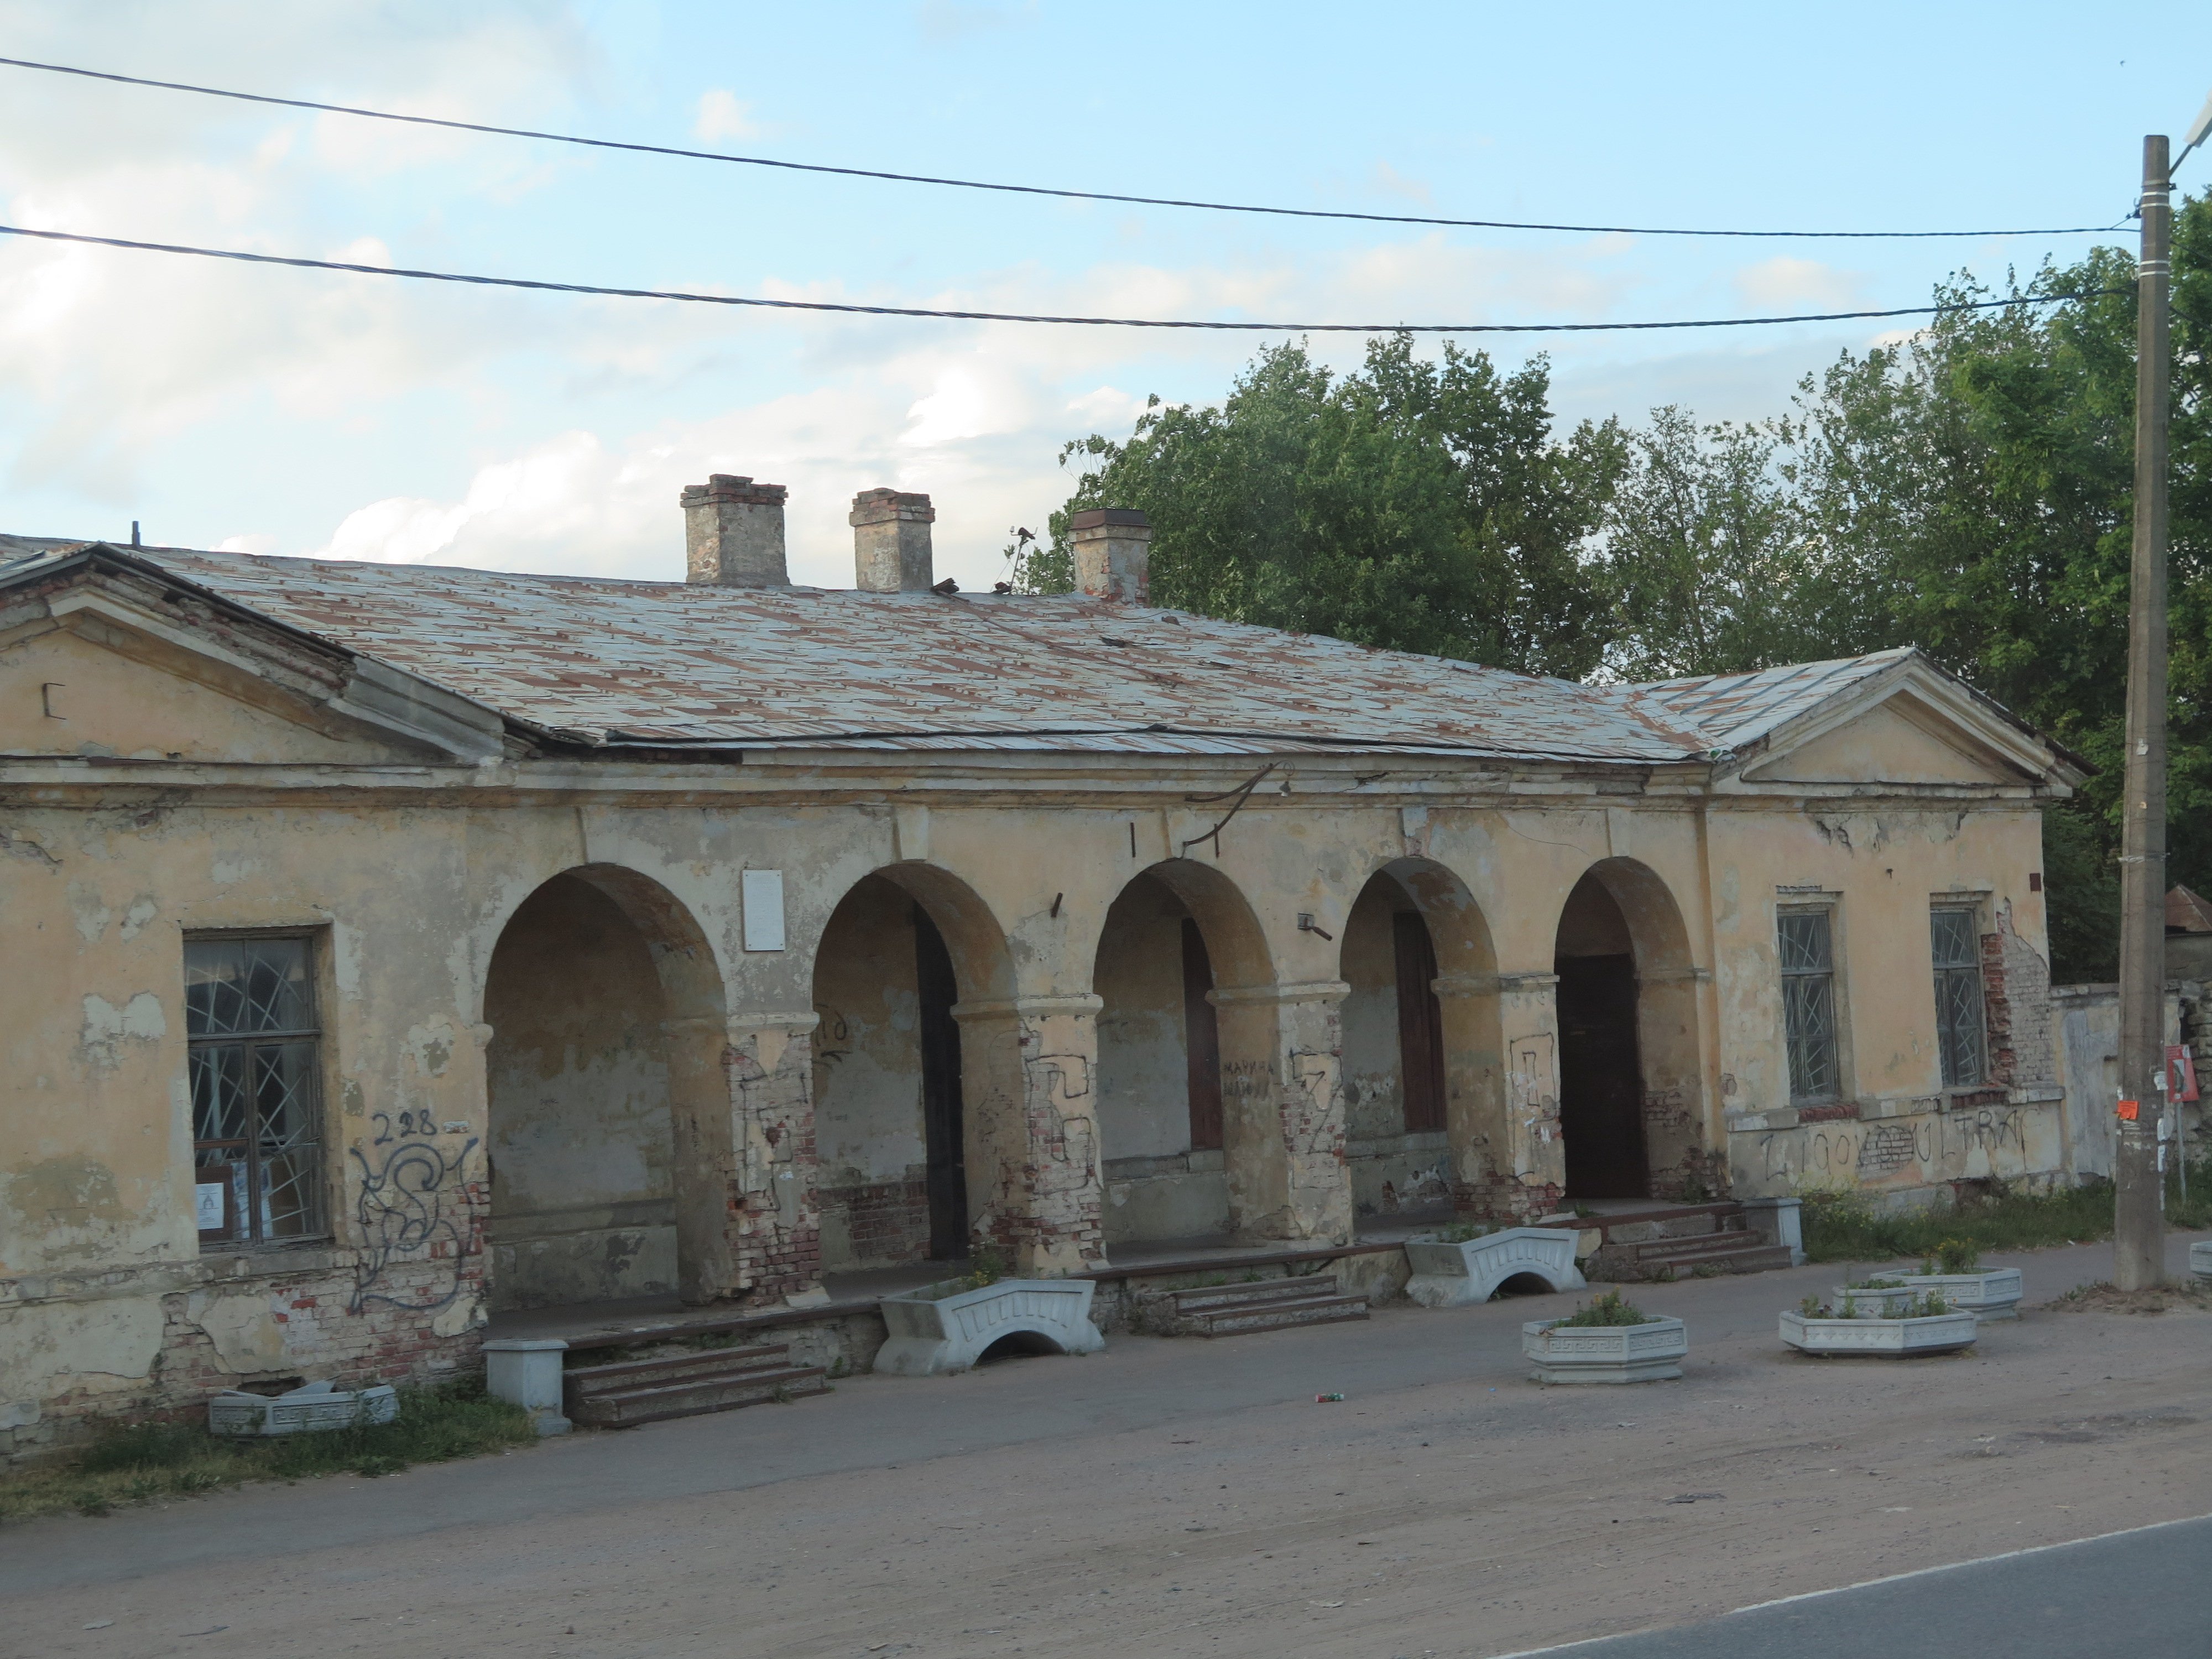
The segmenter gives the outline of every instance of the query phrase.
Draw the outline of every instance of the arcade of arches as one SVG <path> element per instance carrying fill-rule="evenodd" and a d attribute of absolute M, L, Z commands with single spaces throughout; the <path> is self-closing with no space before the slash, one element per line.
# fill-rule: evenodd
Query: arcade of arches
<path fill-rule="evenodd" d="M 1276 985 L 1261 928 L 1235 884 L 1205 862 L 1173 859 L 1131 876 L 1103 910 L 1086 996 L 1012 997 L 1006 943 L 981 899 L 946 873 L 917 863 L 888 865 L 844 890 L 811 950 L 811 1011 L 777 1033 L 778 1066 L 723 1008 L 713 956 L 680 904 L 648 881 L 609 866 L 550 879 L 512 914 L 492 957 L 485 992 L 494 1306 L 515 1310 L 670 1295 L 702 1301 L 763 1288 L 757 1242 L 775 1238 L 810 1277 L 962 1260 L 987 1245 L 1028 1272 L 1084 1269 L 1201 1243 L 1346 1241 L 1363 1217 L 1411 1224 L 1465 1215 L 1527 1218 L 1576 1198 L 1699 1193 L 1696 1013 L 1686 929 L 1663 882 L 1629 860 L 1602 861 L 1576 884 L 1559 915 L 1552 975 L 1498 973 L 1486 917 L 1449 870 L 1411 856 L 1378 868 L 1341 918 L 1338 981 Z M 1529 1025 L 1556 1050 L 1555 1085 L 1518 1034 Z M 783 1131 L 749 1120 L 757 1098 L 781 1103 Z M 732 1230 L 729 1218 L 757 1213 L 769 1224 Z"/>

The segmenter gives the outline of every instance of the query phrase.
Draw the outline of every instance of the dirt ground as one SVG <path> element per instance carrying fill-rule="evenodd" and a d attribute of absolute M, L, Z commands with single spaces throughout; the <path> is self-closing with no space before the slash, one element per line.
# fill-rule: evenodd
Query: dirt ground
<path fill-rule="evenodd" d="M 514 1655 L 657 1659 L 663 1656 L 1484 1656 L 1710 1615 L 1750 1602 L 2212 1510 L 2212 1311 L 2185 1303 L 2158 1316 L 2081 1307 L 1989 1327 L 1970 1355 L 1911 1362 L 1807 1360 L 1780 1349 L 1773 1314 L 1841 1276 L 1835 1267 L 1640 1289 L 1643 1304 L 1689 1320 L 1694 1349 L 1684 1381 L 1621 1389 L 1540 1389 L 1514 1357 L 1519 1321 L 1562 1310 L 1553 1297 L 1447 1312 L 1388 1307 L 1370 1323 L 1206 1343 L 1121 1338 L 1101 1357 L 1006 1362 L 963 1379 L 849 1381 L 829 1399 L 574 1440 L 476 1464 L 170 1505 L 162 1514 L 30 1523 L 0 1534 L 7 1651 L 52 1656 Z M 2086 1249 L 2003 1258 L 2027 1267 L 2033 1301 L 2107 1271 L 2109 1252 Z M 785 1448 L 836 1444 L 849 1467 L 777 1474 Z M 1206 1397 L 1207 1355 L 1240 1389 L 1273 1388 L 1259 1404 Z M 1344 1404 L 1315 1404 L 1306 1384 L 1336 1370 L 1356 1382 Z M 644 1492 L 656 1468 L 697 1491 Z M 1055 1394 L 1066 1410 L 1041 1430 L 1033 1413 Z"/>

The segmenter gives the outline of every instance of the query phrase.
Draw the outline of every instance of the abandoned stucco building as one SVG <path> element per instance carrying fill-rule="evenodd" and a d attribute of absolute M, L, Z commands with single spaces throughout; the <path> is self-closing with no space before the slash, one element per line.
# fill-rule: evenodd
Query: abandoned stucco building
<path fill-rule="evenodd" d="M 2045 945 L 2039 808 L 2080 775 L 2071 759 L 1910 651 L 1708 681 L 1594 688 L 1218 622 L 1146 605 L 1147 526 L 1127 511 L 1079 515 L 1077 594 L 968 596 L 933 586 L 928 498 L 877 489 L 855 501 L 856 590 L 787 584 L 781 488 L 721 475 L 684 493 L 690 580 L 659 585 L 31 540 L 0 541 L 0 916 L 8 951 L 0 1181 L 0 1433 L 22 1451 L 85 1414 L 172 1406 L 241 1380 L 405 1374 L 464 1361 L 489 1313 L 663 1296 L 805 1310 L 854 1274 L 994 1248 L 1026 1274 L 1112 1273 L 1207 1239 L 1285 1249 L 1348 1245 L 1363 1224 L 1432 1213 L 1530 1218 L 1571 1201 L 1720 1202 L 1844 1183 L 1902 1194 L 1966 1178 L 2067 1175 Z"/>

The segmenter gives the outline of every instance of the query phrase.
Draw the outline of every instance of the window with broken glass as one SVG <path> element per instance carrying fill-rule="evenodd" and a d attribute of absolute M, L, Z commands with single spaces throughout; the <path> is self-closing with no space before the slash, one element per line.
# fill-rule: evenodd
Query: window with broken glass
<path fill-rule="evenodd" d="M 1942 1084 L 1947 1088 L 1976 1086 L 1985 1081 L 1984 989 L 1980 963 L 1978 912 L 1971 907 L 1936 907 L 1931 913 L 1932 951 Z"/>
<path fill-rule="evenodd" d="M 321 1237 L 325 1231 L 319 1078 L 319 1046 L 310 939 L 295 937 L 193 938 L 185 944 L 185 1010 L 195 1146 L 195 1198 L 199 1238 L 204 1249 L 289 1243 Z"/>
<path fill-rule="evenodd" d="M 1801 1103 L 1834 1100 L 1840 1090 L 1831 913 L 1823 908 L 1785 910 L 1778 917 L 1778 937 L 1791 1098 Z"/>

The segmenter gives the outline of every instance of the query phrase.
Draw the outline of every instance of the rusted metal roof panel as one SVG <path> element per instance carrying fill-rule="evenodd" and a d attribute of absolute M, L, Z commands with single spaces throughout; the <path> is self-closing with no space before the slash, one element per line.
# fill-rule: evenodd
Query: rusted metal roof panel
<path fill-rule="evenodd" d="M 798 587 L 760 590 L 519 575 L 464 569 L 147 549 L 140 556 L 278 621 L 419 675 L 528 724 L 599 743 L 757 746 L 781 744 L 1261 753 L 1290 747 L 1412 746 L 1424 750 L 1650 763 L 1687 758 L 1704 747 L 1694 731 L 1673 729 L 1631 706 L 1621 692 L 1087 598 L 893 595 Z"/>
<path fill-rule="evenodd" d="M 1860 657 L 1783 666 L 1741 674 L 1679 679 L 1623 688 L 1658 719 L 1700 732 L 1712 750 L 1739 749 L 1860 682 L 1909 659 L 1915 653 L 1909 647 Z"/>
<path fill-rule="evenodd" d="M 1742 744 L 1910 653 L 1647 685 L 1591 686 L 1079 596 L 890 595 L 800 587 L 764 589 L 538 576 L 447 568 L 270 557 L 164 548 L 117 550 L 289 627 L 431 681 L 529 727 L 608 748 L 844 749 L 1224 755 L 1355 751 L 1640 764 L 1697 760 Z M 0 536 L 0 584 L 95 544 Z"/>

